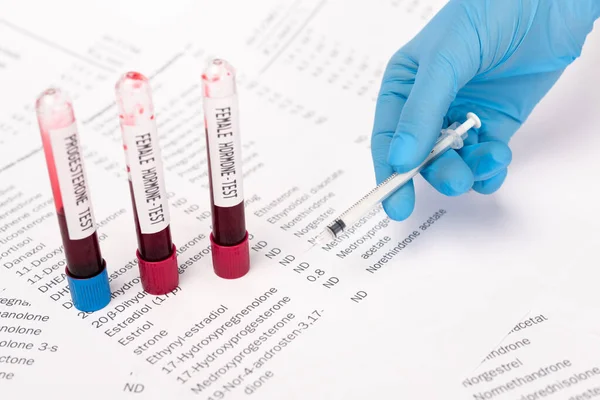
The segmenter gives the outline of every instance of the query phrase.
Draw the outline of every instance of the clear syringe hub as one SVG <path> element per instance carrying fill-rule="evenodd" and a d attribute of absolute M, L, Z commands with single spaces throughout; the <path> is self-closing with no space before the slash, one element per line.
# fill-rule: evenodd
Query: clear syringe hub
<path fill-rule="evenodd" d="M 378 185 L 353 205 L 333 220 L 315 240 L 319 243 L 324 243 L 335 239 L 349 227 L 355 223 L 364 215 L 371 210 L 412 179 L 424 168 L 430 164 L 449 149 L 460 149 L 463 145 L 464 141 L 468 135 L 468 129 L 481 127 L 481 122 L 475 113 L 468 113 L 466 121 L 460 125 L 456 123 L 443 130 L 434 147 L 423 162 L 415 168 L 405 173 L 395 173 Z"/>

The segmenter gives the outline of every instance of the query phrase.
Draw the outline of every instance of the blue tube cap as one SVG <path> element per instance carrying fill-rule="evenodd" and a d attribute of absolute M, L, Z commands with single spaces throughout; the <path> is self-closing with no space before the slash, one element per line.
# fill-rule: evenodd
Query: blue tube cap
<path fill-rule="evenodd" d="M 73 277 L 66 268 L 67 279 L 74 307 L 81 311 L 88 312 L 98 311 L 108 305 L 111 299 L 111 293 L 105 261 L 103 259 L 103 268 L 101 272 L 94 277 L 82 279 Z"/>

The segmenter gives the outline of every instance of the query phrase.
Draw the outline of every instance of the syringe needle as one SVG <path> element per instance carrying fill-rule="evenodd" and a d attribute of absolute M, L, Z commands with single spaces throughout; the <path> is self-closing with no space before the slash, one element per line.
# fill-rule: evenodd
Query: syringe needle
<path fill-rule="evenodd" d="M 333 239 L 331 235 L 328 230 L 324 229 L 315 239 L 315 243 L 314 241 L 313 247 L 320 244 L 324 244 Z"/>
<path fill-rule="evenodd" d="M 443 154 L 449 149 L 459 149 L 463 146 L 464 140 L 468 135 L 468 130 L 474 127 L 481 128 L 481 122 L 477 115 L 473 113 L 468 113 L 466 121 L 460 125 L 456 123 L 445 129 L 443 129 L 439 138 L 432 150 L 421 164 L 412 170 L 401 174 L 395 173 L 378 185 L 336 218 L 314 239 L 315 243 L 311 248 L 320 243 L 326 243 L 335 239 L 343 232 L 352 225 L 373 208 L 382 202 L 393 193 L 412 179 L 423 169 Z"/>
<path fill-rule="evenodd" d="M 303 251 L 303 253 L 311 250 L 315 247 L 319 245 L 323 245 L 330 241 L 334 239 L 331 235 L 327 230 L 324 230 L 316 237 L 311 241 L 311 245 Z"/>

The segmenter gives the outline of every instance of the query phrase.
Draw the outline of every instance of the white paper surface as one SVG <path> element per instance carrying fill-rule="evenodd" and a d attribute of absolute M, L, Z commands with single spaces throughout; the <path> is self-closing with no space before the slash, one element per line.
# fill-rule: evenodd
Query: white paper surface
<path fill-rule="evenodd" d="M 473 398 L 460 384 L 521 317 L 529 315 L 542 287 L 554 287 L 576 250 L 584 260 L 594 260 L 593 244 L 598 238 L 595 188 L 598 136 L 594 134 L 598 98 L 589 91 L 599 54 L 593 42 L 514 139 L 514 160 L 505 187 L 494 196 L 443 197 L 418 178 L 416 211 L 405 223 L 391 223 L 379 210 L 353 235 L 336 246 L 306 252 L 308 242 L 334 214 L 341 211 L 375 184 L 368 146 L 379 78 L 389 56 L 420 28 L 443 2 L 374 2 L 367 11 L 360 2 L 312 1 L 247 3 L 228 1 L 180 5 L 177 22 L 167 34 L 144 35 L 123 23 L 115 30 L 136 38 L 136 51 L 110 70 L 57 81 L 74 93 L 101 245 L 109 270 L 113 300 L 107 308 L 87 316 L 69 307 L 61 247 L 40 141 L 31 107 L 35 95 L 73 64 L 94 72 L 101 68 L 22 34 L 11 25 L 41 29 L 65 48 L 86 49 L 85 37 L 103 37 L 102 20 L 106 23 L 116 2 L 97 5 L 95 21 L 81 38 L 49 31 L 42 20 L 27 26 L 24 10 L 16 6 L 1 27 L 12 36 L 7 42 L 29 57 L 0 75 L 15 98 L 2 97 L 3 107 L 18 116 L 3 125 L 0 177 L 0 281 L 12 298 L 25 299 L 31 306 L 1 304 L 1 312 L 15 313 L 0 319 L 0 340 L 34 344 L 32 350 L 0 348 L 0 354 L 23 359 L 20 364 L 0 364 L 0 393 L 7 398 L 177 398 L 234 399 L 250 397 L 265 399 Z M 114 80 L 131 67 L 151 75 L 170 205 L 173 237 L 179 251 L 181 286 L 172 294 L 156 297 L 143 293 L 135 260 L 136 241 L 113 93 Z M 212 271 L 209 246 L 210 205 L 199 78 L 207 59 L 216 55 L 229 59 L 238 70 L 247 224 L 251 236 L 251 271 L 244 279 L 221 281 Z M 579 111 L 580 121 L 566 136 L 556 107 L 566 116 Z M 392 257 L 384 255 L 416 230 L 416 239 Z M 37 77 L 23 88 L 11 82 L 26 74 Z M 7 333 L 19 325 L 39 335 Z M 38 61 L 52 57 L 52 68 Z M 76 23 L 85 27 L 81 12 Z M 355 250 L 359 238 L 368 240 Z M 436 214 L 435 223 L 423 224 Z M 385 247 L 372 250 L 382 240 Z"/>
<path fill-rule="evenodd" d="M 529 314 L 513 327 L 505 338 L 488 353 L 480 365 L 465 376 L 461 384 L 465 399 L 513 399 L 532 400 L 544 398 L 578 400 L 596 399 L 600 394 L 600 324 L 596 316 L 600 308 L 600 297 L 592 282 L 598 282 L 597 268 L 591 268 L 585 257 L 575 256 L 573 262 L 568 265 L 568 272 L 563 273 L 561 282 L 547 288 L 539 297 Z"/>

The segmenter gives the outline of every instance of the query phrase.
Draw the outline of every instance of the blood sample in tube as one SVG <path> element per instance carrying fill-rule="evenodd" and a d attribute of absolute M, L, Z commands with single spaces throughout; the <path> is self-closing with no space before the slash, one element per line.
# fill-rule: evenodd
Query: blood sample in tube
<path fill-rule="evenodd" d="M 98 238 L 96 224 L 77 122 L 75 116 L 72 102 L 66 93 L 57 88 L 50 88 L 40 94 L 36 102 L 36 112 L 55 204 L 66 261 L 66 274 L 74 307 L 82 311 L 92 312 L 104 308 L 110 301 L 111 296 L 105 260 L 102 256 Z"/>
<path fill-rule="evenodd" d="M 170 216 L 159 141 L 151 88 L 148 79 L 139 72 L 132 71 L 122 75 L 115 85 L 115 90 L 128 174 L 129 187 L 132 201 L 138 246 L 136 253 L 143 288 L 147 293 L 158 295 L 167 293 L 178 287 L 179 279 L 176 248 L 172 241 L 170 226 Z"/>
<path fill-rule="evenodd" d="M 212 232 L 210 236 L 214 271 L 218 276 L 229 279 L 242 277 L 249 271 L 250 265 L 249 256 L 248 233 L 246 229 L 244 200 L 240 127 L 238 97 L 236 86 L 235 72 L 232 66 L 223 59 L 213 59 L 202 74 L 202 85 L 207 155 L 209 167 L 210 194 L 212 217 Z"/>

